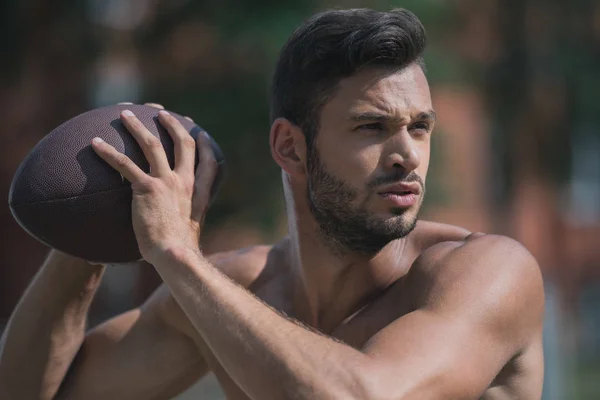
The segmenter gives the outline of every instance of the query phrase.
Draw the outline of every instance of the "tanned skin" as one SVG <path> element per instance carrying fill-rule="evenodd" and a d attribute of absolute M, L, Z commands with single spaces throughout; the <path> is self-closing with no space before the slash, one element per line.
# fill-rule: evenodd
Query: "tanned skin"
<path fill-rule="evenodd" d="M 54 251 L 16 309 L 4 336 L 0 364 L 0 393 L 14 399 L 169 399 L 209 371 L 214 371 L 229 399 L 540 399 L 543 379 L 542 327 L 544 300 L 542 280 L 536 261 L 522 245 L 506 237 L 469 232 L 461 228 L 420 220 L 408 235 L 392 240 L 375 253 L 350 250 L 327 236 L 316 221 L 309 204 L 309 150 L 302 130 L 285 119 L 277 119 L 271 127 L 270 145 L 273 157 L 282 170 L 290 233 L 277 244 L 206 256 L 198 246 L 216 164 L 206 139 L 197 141 L 201 164 L 193 175 L 195 144 L 175 119 L 163 113 L 159 119 L 172 135 L 176 149 L 176 169 L 170 170 L 162 148 L 134 117 L 122 114 L 123 122 L 142 147 L 153 169 L 149 176 L 106 143 L 93 143 L 94 150 L 133 184 L 133 224 L 142 255 L 158 272 L 165 283 L 142 307 L 115 318 L 86 333 L 84 319 L 102 270 Z M 340 206 L 363 212 L 373 223 L 409 226 L 416 220 L 425 192 L 422 185 L 415 203 L 399 211 L 383 193 L 387 188 L 367 185 L 375 179 L 397 173 L 405 177 L 416 174 L 424 185 L 428 167 L 434 116 L 427 80 L 416 63 L 401 70 L 366 68 L 340 82 L 335 94 L 322 109 L 316 147 L 322 167 L 356 194 Z"/>

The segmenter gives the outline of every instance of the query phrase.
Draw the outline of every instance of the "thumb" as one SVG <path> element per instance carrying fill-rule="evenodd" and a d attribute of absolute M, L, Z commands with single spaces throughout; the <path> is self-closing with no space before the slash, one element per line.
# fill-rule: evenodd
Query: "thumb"
<path fill-rule="evenodd" d="M 211 201 L 211 190 L 219 169 L 219 163 L 218 163 L 213 150 L 210 138 L 206 132 L 203 132 L 198 135 L 197 140 L 198 156 L 199 160 L 195 175 L 195 183 L 192 210 L 192 218 L 197 221 L 203 221 L 204 215 Z"/>

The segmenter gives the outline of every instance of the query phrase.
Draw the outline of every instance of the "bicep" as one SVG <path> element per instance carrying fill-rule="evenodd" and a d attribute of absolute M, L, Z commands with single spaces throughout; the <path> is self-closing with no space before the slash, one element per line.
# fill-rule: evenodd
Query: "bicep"
<path fill-rule="evenodd" d="M 406 282 L 407 290 L 418 290 L 421 296 L 413 295 L 417 300 L 413 311 L 393 322 L 370 339 L 363 350 L 369 357 L 370 365 L 376 372 L 369 375 L 382 387 L 399 392 L 398 398 L 436 398 L 459 399 L 479 398 L 503 367 L 538 335 L 541 329 L 543 312 L 543 286 L 537 264 L 527 251 L 514 242 L 503 238 L 481 238 L 454 250 L 438 260 L 424 260 L 427 266 L 417 265 L 415 272 Z"/>
<path fill-rule="evenodd" d="M 510 357 L 506 347 L 493 336 L 471 323 L 442 316 L 431 310 L 419 309 L 408 314 L 388 326 L 369 340 L 362 351 L 369 357 L 371 370 L 369 376 L 375 380 L 370 382 L 375 391 L 381 390 L 386 394 L 397 393 L 391 398 L 414 399 L 435 398 L 458 399 L 469 399 L 478 398 L 485 390 Z"/>
<path fill-rule="evenodd" d="M 144 307 L 127 312 L 108 321 L 89 332 L 56 399 L 104 399 L 111 398 L 144 399 L 169 399 L 185 389 L 206 373 L 208 369 L 192 339 L 165 322 L 161 312 L 164 305 L 164 297 L 159 293 L 150 299 Z"/>

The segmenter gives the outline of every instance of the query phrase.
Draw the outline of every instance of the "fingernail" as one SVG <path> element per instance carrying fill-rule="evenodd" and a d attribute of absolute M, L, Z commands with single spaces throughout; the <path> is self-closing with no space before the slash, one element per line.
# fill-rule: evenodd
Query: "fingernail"
<path fill-rule="evenodd" d="M 164 116 L 168 116 L 170 115 L 169 112 L 168 112 L 164 110 L 160 110 L 159 113 L 160 114 L 162 114 Z"/>
<path fill-rule="evenodd" d="M 131 111 L 129 110 L 125 110 L 121 113 L 124 115 L 128 117 L 133 117 L 134 115 L 135 114 Z"/>
<path fill-rule="evenodd" d="M 104 142 L 103 139 L 99 138 L 100 137 L 95 137 L 94 139 L 93 137 L 93 142 L 98 144 Z"/>

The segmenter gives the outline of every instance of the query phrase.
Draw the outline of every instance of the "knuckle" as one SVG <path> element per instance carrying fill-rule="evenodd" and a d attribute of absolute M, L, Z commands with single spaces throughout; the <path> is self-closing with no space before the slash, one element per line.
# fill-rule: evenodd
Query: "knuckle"
<path fill-rule="evenodd" d="M 151 192 L 155 190 L 156 186 L 152 179 L 141 179 L 131 185 L 136 189 L 145 192 Z"/>
<path fill-rule="evenodd" d="M 131 161 L 125 154 L 119 154 L 116 158 L 116 164 L 120 167 L 127 167 L 130 165 Z"/>
<path fill-rule="evenodd" d="M 175 117 L 170 114 L 166 115 L 165 114 L 165 119 L 168 124 L 172 127 L 177 127 L 178 121 Z"/>
<path fill-rule="evenodd" d="M 193 194 L 195 190 L 195 183 L 193 179 L 186 179 L 184 183 L 183 182 L 183 187 L 185 194 L 189 196 Z"/>
<path fill-rule="evenodd" d="M 177 129 L 183 129 L 183 126 L 179 120 L 173 116 L 174 115 L 169 114 L 167 119 L 171 125 L 172 126 Z"/>
<path fill-rule="evenodd" d="M 139 120 L 135 117 L 134 117 L 129 120 L 129 129 L 133 130 L 137 132 L 138 132 L 144 129 L 144 127 Z"/>
<path fill-rule="evenodd" d="M 196 145 L 196 141 L 190 136 L 188 135 L 182 138 L 182 145 L 187 148 L 191 149 L 195 149 Z"/>
<path fill-rule="evenodd" d="M 172 127 L 176 121 L 176 120 L 171 114 L 167 113 L 163 114 L 162 113 L 162 117 L 164 118 L 164 124 L 169 127 Z"/>
<path fill-rule="evenodd" d="M 145 146 L 151 149 L 155 149 L 162 148 L 162 144 L 159 139 L 152 135 L 149 135 L 144 141 Z"/>
<path fill-rule="evenodd" d="M 185 185 L 191 189 L 193 191 L 195 187 L 196 183 L 196 178 L 193 172 L 191 172 L 191 173 L 187 175 L 185 181 Z"/>
<path fill-rule="evenodd" d="M 158 190 L 158 186 L 156 180 L 152 179 L 143 179 L 141 183 L 148 191 L 156 191 Z"/>

